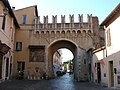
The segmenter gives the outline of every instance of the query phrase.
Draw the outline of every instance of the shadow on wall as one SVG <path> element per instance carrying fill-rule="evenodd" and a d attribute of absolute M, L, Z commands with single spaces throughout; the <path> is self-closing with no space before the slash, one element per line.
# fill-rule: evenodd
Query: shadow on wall
<path fill-rule="evenodd" d="M 120 56 L 120 51 L 117 52 L 110 55 L 107 55 L 107 52 L 105 50 L 101 50 L 103 51 L 100 51 L 96 53 L 93 54 L 93 68 L 92 66 L 94 80 L 95 82 L 100 83 L 106 86 L 108 86 L 110 83 L 111 85 L 113 81 L 115 83 L 115 85 L 113 84 L 115 86 L 119 86 L 120 82 L 120 58 L 119 60 Z M 114 77 L 116 77 L 116 80 L 114 80 Z M 112 61 L 112 65 L 111 67 L 111 63 Z M 113 76 L 110 75 L 113 74 Z M 111 82 L 111 79 L 112 81 L 112 82 Z"/>

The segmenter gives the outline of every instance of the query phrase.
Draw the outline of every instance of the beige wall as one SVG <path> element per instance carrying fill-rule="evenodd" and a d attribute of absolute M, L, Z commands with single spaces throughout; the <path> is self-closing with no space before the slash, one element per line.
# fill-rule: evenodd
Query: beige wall
<path fill-rule="evenodd" d="M 0 28 L 1 26 L 0 30 L 1 28 L 0 33 L 0 38 L 2 42 L 3 43 L 7 44 L 12 50 L 13 51 L 14 35 L 15 31 L 15 27 L 13 23 L 13 19 L 9 14 L 9 12 L 6 16 L 5 30 L 2 30 L 2 23 L 3 17 L 0 17 Z M 3 9 L 5 8 L 1 2 L 0 5 L 0 15 L 4 14 L 3 13 Z"/>
<path fill-rule="evenodd" d="M 119 75 L 120 77 L 120 69 L 119 71 L 120 65 L 120 55 L 119 57 L 120 53 L 120 41 L 119 43 L 120 34 L 119 36 L 120 30 L 120 24 L 119 26 L 120 20 L 120 14 L 119 12 L 119 17 L 115 20 L 107 27 L 106 28 L 106 33 L 108 29 L 110 29 L 111 39 L 111 46 L 108 47 L 109 46 L 105 45 L 107 46 L 107 52 L 108 57 L 106 59 L 108 62 L 112 60 L 113 60 L 113 67 L 116 68 L 117 68 L 117 74 L 114 73 L 114 86 L 116 87 L 120 87 L 120 84 L 118 84 L 118 79 L 117 79 Z M 106 43 L 107 45 L 107 40 L 106 38 Z M 106 34 L 107 36 L 107 33 Z M 110 82 L 109 83 L 110 85 Z"/>
<path fill-rule="evenodd" d="M 28 61 L 30 60 L 29 49 L 30 51 L 29 46 L 30 45 L 36 45 L 35 43 L 31 42 L 31 29 L 33 22 L 33 21 L 35 18 L 36 17 L 37 17 L 35 13 L 35 7 L 33 6 L 28 8 L 18 10 L 16 11 L 15 12 L 16 17 L 21 27 L 21 29 L 17 31 L 16 30 L 15 39 L 15 43 L 18 42 L 22 42 L 22 51 L 15 51 L 14 66 L 14 77 L 17 77 L 17 62 L 25 62 L 25 68 L 24 75 L 25 73 L 25 78 L 33 79 L 35 77 L 38 78 L 42 77 L 44 73 L 45 69 L 45 62 L 32 62 Z M 26 15 L 27 17 L 27 21 L 25 25 L 23 24 L 22 23 L 22 15 Z M 16 44 L 15 47 L 13 48 L 16 48 Z M 32 77 L 33 75 L 34 77 Z"/>
<path fill-rule="evenodd" d="M 106 43 L 105 47 L 106 47 L 105 51 L 101 50 L 102 51 L 96 52 L 93 56 L 93 69 L 94 67 L 95 62 L 100 62 L 99 60 L 103 59 L 104 63 L 104 68 L 101 64 L 101 83 L 110 87 L 112 86 L 111 84 L 113 81 L 114 87 L 120 87 L 120 84 L 118 84 L 118 77 L 120 77 L 120 41 L 119 43 L 120 34 L 119 36 L 120 30 L 120 10 L 117 11 L 116 9 L 114 12 L 116 11 L 117 12 L 113 15 L 112 19 L 109 14 L 109 18 L 107 18 L 111 20 L 106 20 L 107 22 L 106 24 L 105 22 L 104 28 L 105 26 L 105 36 L 106 36 L 105 38 L 106 42 L 104 43 Z M 107 35 L 108 30 L 110 30 L 111 44 L 110 46 L 107 45 L 108 43 L 107 44 L 108 40 Z M 113 68 L 110 67 L 110 61 L 113 61 Z M 94 80 L 98 79 L 97 78 L 97 75 L 94 74 Z M 111 77 L 110 73 L 112 69 L 113 73 L 113 76 Z M 111 83 L 111 78 L 113 78 L 113 80 Z M 116 72 L 115 74 L 115 70 L 116 68 Z"/>
<path fill-rule="evenodd" d="M 6 17 L 5 15 L 6 19 L 5 23 L 5 27 L 4 31 L 2 28 L 3 16 L 2 18 L 3 13 L 3 9 L 5 9 L 6 8 L 2 2 L 1 0 L 0 3 L 0 37 L 1 43 L 3 43 L 10 47 L 10 49 L 7 54 L 6 53 L 3 57 L 2 64 L 2 79 L 4 80 L 6 79 L 4 78 L 9 79 L 11 75 L 10 74 L 10 63 L 13 64 L 13 60 L 14 54 L 13 56 L 14 52 L 13 54 L 14 49 L 13 51 L 14 45 L 14 36 L 16 28 L 13 21 L 13 17 L 11 17 L 8 11 Z M 5 76 L 6 72 L 6 61 L 8 57 L 9 61 L 9 65 L 8 69 L 9 67 L 8 72 L 9 72 L 8 77 Z"/>
<path fill-rule="evenodd" d="M 108 86 L 108 63 L 106 59 L 106 50 L 104 49 L 100 51 L 93 54 L 93 63 L 92 61 L 93 64 L 92 69 L 94 76 L 94 82 L 97 82 L 98 81 L 97 74 L 97 63 L 101 63 L 100 64 L 101 69 L 100 67 L 101 71 L 101 84 L 107 86 Z M 96 63 L 96 67 L 95 65 Z"/>
<path fill-rule="evenodd" d="M 119 40 L 120 34 L 119 36 L 120 30 L 120 24 L 119 26 L 120 20 L 120 15 L 119 13 L 119 17 L 114 21 L 107 27 L 106 28 L 106 43 L 107 45 L 107 30 L 110 29 L 111 39 L 111 46 L 109 47 L 106 45 L 107 47 L 107 51 L 108 55 L 114 54 L 115 53 L 119 51 L 120 51 L 120 45 L 119 47 L 120 43 Z"/>
<path fill-rule="evenodd" d="M 37 17 L 36 16 L 35 11 L 35 6 L 31 6 L 31 7 L 20 9 L 15 11 L 15 14 L 17 18 L 19 24 L 22 24 L 22 15 L 27 15 L 27 23 L 25 24 L 32 24 L 33 20 L 33 18 Z"/>
<path fill-rule="evenodd" d="M 82 21 L 82 18 L 80 22 L 79 21 L 75 27 L 76 23 L 73 22 L 69 23 L 69 26 L 68 25 L 68 23 L 60 23 L 54 22 L 56 23 L 47 23 L 49 22 L 44 23 L 40 23 L 36 20 L 39 20 L 39 17 L 36 16 L 35 11 L 35 6 L 33 6 L 25 8 L 15 11 L 15 14 L 19 23 L 21 27 L 21 30 L 18 30 L 16 33 L 15 37 L 15 42 L 22 42 L 22 51 L 15 51 L 14 73 L 15 76 L 17 72 L 17 61 L 21 61 L 25 62 L 25 77 L 32 76 L 39 76 L 41 77 L 43 73 L 46 72 L 48 72 L 49 76 L 52 77 L 53 71 L 52 69 L 53 65 L 52 63 L 53 57 L 54 52 L 58 49 L 63 48 L 67 48 L 71 50 L 75 55 L 74 61 L 75 63 L 76 71 L 75 69 L 76 74 L 75 78 L 79 80 L 88 80 L 87 72 L 88 70 L 88 63 L 85 65 L 82 64 L 84 59 L 87 59 L 87 50 L 93 48 L 93 43 L 95 43 L 94 47 L 95 46 L 96 48 L 98 43 L 99 45 L 99 35 L 98 18 L 96 17 L 92 17 L 92 15 L 88 16 L 89 21 L 87 23 Z M 29 45 L 44 46 L 45 54 L 44 62 L 29 62 L 29 58 L 30 56 L 29 51 L 30 49 L 28 47 Z M 22 24 L 22 15 L 26 15 L 27 17 L 27 22 L 26 24 Z M 38 68 L 38 72 L 36 72 L 36 68 Z M 71 17 L 70 20 L 75 19 Z M 56 20 L 54 21 L 57 21 L 56 18 L 52 18 Z M 38 24 L 39 28 L 38 26 L 34 24 Z M 48 27 L 51 25 L 53 27 Z M 84 73 L 79 73 L 82 72 L 83 72 L 84 70 Z M 81 18 L 83 17 L 78 17 Z M 32 22 L 35 21 L 37 22 Z M 97 36 L 92 36 L 95 35 Z"/>

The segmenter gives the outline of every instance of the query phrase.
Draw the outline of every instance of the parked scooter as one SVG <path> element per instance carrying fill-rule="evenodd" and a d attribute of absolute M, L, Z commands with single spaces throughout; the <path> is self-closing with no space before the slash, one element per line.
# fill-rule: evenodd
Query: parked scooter
<path fill-rule="evenodd" d="M 23 79 L 24 77 L 24 71 L 18 71 L 18 79 Z"/>

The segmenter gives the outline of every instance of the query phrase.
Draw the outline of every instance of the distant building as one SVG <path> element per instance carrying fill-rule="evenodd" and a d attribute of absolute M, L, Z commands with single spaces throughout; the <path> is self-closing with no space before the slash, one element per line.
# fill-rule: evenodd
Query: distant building
<path fill-rule="evenodd" d="M 119 33 L 120 35 L 120 2 L 116 7 L 106 18 L 101 24 L 101 25 L 99 26 L 104 27 L 105 33 L 105 46 L 93 52 L 94 53 L 93 56 L 93 67 L 94 77 L 94 81 L 95 81 L 104 85 L 111 87 L 120 87 L 120 44 L 119 40 L 120 36 Z"/>
<path fill-rule="evenodd" d="M 68 72 L 73 73 L 73 60 L 69 60 L 63 63 L 63 68 L 64 72 Z"/>
<path fill-rule="evenodd" d="M 62 67 L 62 60 L 61 51 L 59 49 L 58 52 L 57 50 L 53 56 L 53 71 L 56 76 L 56 74 L 57 71 L 61 71 Z"/>
<path fill-rule="evenodd" d="M 6 80 L 10 79 L 12 76 L 13 63 L 14 53 L 14 36 L 17 29 L 18 28 L 20 28 L 15 16 L 13 11 L 12 8 L 11 8 L 9 3 L 8 0 L 1 0 L 0 3 L 0 82 Z"/>

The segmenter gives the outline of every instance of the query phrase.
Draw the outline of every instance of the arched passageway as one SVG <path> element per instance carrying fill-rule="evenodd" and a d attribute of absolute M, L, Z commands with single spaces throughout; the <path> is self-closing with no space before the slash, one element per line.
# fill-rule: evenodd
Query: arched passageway
<path fill-rule="evenodd" d="M 46 64 L 47 68 L 46 66 L 47 74 L 50 76 L 48 77 L 52 77 L 53 75 L 53 68 L 52 70 L 53 64 L 53 56 L 56 51 L 61 48 L 66 48 L 70 50 L 73 54 L 74 55 L 73 62 L 73 74 L 75 79 L 80 80 L 88 80 L 88 65 L 86 59 L 87 61 L 87 56 L 86 51 L 85 51 L 81 49 L 73 42 L 69 40 L 58 40 L 52 43 L 48 46 L 48 49 L 47 58 L 48 56 L 47 61 L 47 66 Z"/>
<path fill-rule="evenodd" d="M 60 76 L 61 76 L 67 73 L 72 74 L 73 72 L 73 59 L 74 57 L 72 53 L 69 49 L 65 48 L 61 48 L 59 49 L 54 53 L 53 58 L 53 69 L 54 75 L 55 77 Z"/>
<path fill-rule="evenodd" d="M 53 76 L 53 69 L 52 71 L 53 63 L 53 56 L 56 51 L 61 48 L 66 48 L 70 50 L 73 54 L 74 56 L 74 60 L 73 61 L 75 64 L 75 61 L 77 53 L 77 47 L 73 42 L 66 40 L 59 40 L 51 44 L 48 48 L 48 67 L 47 68 L 49 69 L 47 69 L 50 76 L 50 77 Z"/>

